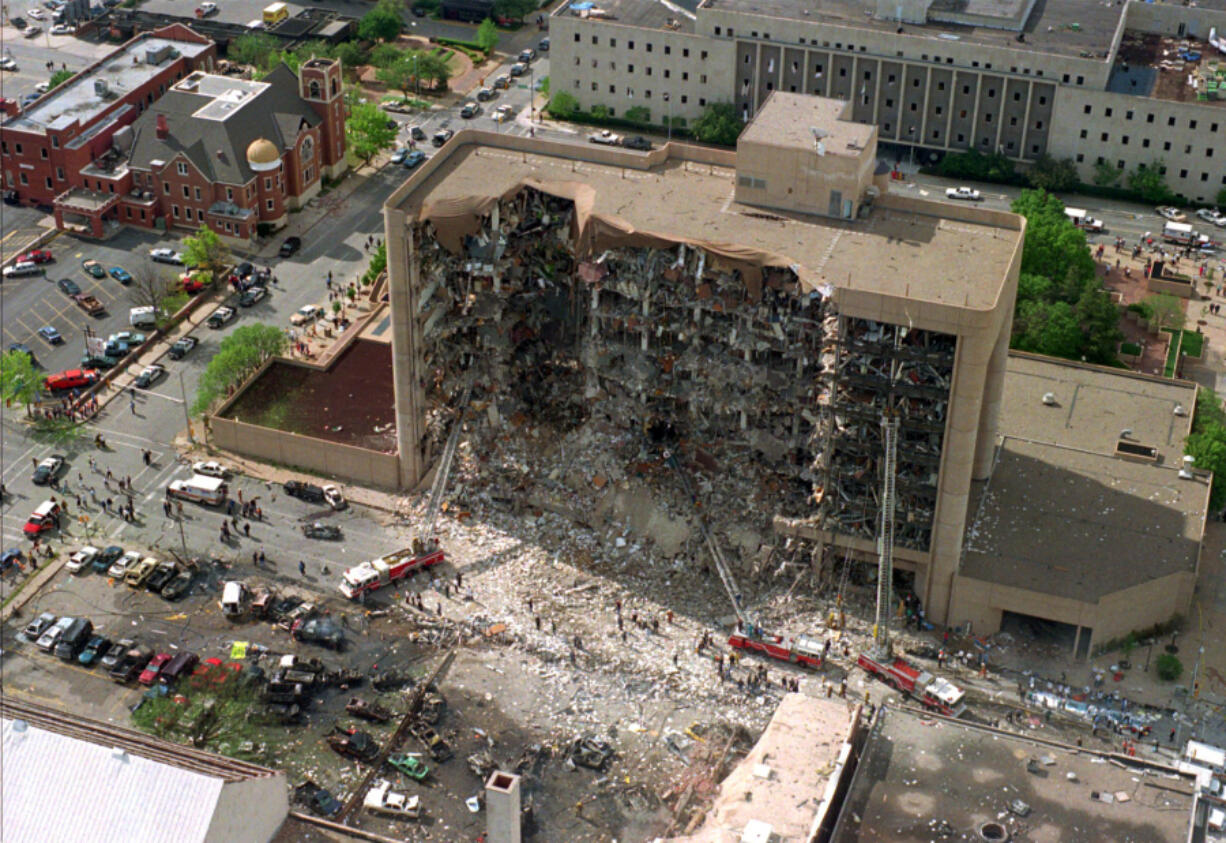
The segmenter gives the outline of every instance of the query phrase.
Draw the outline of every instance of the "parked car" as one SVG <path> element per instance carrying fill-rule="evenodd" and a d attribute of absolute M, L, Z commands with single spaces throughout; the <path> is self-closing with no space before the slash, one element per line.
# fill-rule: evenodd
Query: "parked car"
<path fill-rule="evenodd" d="M 305 536 L 313 539 L 338 540 L 342 538 L 342 532 L 340 527 L 333 525 L 324 524 L 319 522 L 315 522 L 302 525 L 302 531 Z"/>
<path fill-rule="evenodd" d="M 6 267 L 0 272 L 0 276 L 7 278 L 11 278 L 34 275 L 42 275 L 46 272 L 40 265 L 33 262 L 25 261 L 20 261 Z"/>
<path fill-rule="evenodd" d="M 208 461 L 198 461 L 193 464 L 193 473 L 210 477 L 225 479 L 230 471 L 224 465 L 216 461 L 210 460 Z"/>
<path fill-rule="evenodd" d="M 44 387 L 50 391 L 59 391 L 90 386 L 98 380 L 99 374 L 97 370 L 91 369 L 71 369 L 47 376 L 44 380 Z"/>
<path fill-rule="evenodd" d="M 159 594 L 163 588 L 178 572 L 178 568 L 177 563 L 172 560 L 168 560 L 160 563 L 146 581 L 144 586 L 152 593 Z"/>
<path fill-rule="evenodd" d="M 180 253 L 172 249 L 164 247 L 159 247 L 149 250 L 149 256 L 153 261 L 175 265 L 183 265 L 183 260 Z"/>
<path fill-rule="evenodd" d="M 162 670 L 172 659 L 172 655 L 168 653 L 157 653 L 147 664 L 139 675 L 138 680 L 140 684 L 148 686 L 153 685 L 158 679 L 159 675 Z"/>
<path fill-rule="evenodd" d="M 647 138 L 640 136 L 625 137 L 622 143 L 623 147 L 639 151 L 650 151 L 652 148 L 652 144 Z"/>
<path fill-rule="evenodd" d="M 60 505 L 56 502 L 49 500 L 39 505 L 29 517 L 23 528 L 24 535 L 30 538 L 34 538 L 45 532 L 58 527 L 62 510 Z"/>
<path fill-rule="evenodd" d="M 94 572 L 101 575 L 106 574 L 110 567 L 119 559 L 123 556 L 124 552 L 122 547 L 117 545 L 112 545 L 106 547 L 98 552 L 91 565 Z"/>
<path fill-rule="evenodd" d="M 32 480 L 35 485 L 47 485 L 58 478 L 65 464 L 65 458 L 61 455 L 53 454 L 41 460 L 35 469 Z"/>
<path fill-rule="evenodd" d="M 283 490 L 288 495 L 312 503 L 326 503 L 332 508 L 336 510 L 344 509 L 347 504 L 339 488 L 331 484 L 320 486 L 314 484 L 291 480 L 283 483 Z"/>
<path fill-rule="evenodd" d="M 518 63 L 528 64 L 535 60 L 537 56 L 536 51 L 531 48 L 526 48 L 519 53 L 518 58 Z"/>
<path fill-rule="evenodd" d="M 484 87 L 479 89 L 476 95 L 476 99 L 480 102 L 485 102 L 491 100 L 497 95 L 497 91 L 490 87 Z"/>
<path fill-rule="evenodd" d="M 540 40 L 537 47 L 538 51 L 543 52 L 549 52 L 550 48 L 550 38 L 547 37 Z"/>
<path fill-rule="evenodd" d="M 509 104 L 500 104 L 490 116 L 496 122 L 502 123 L 512 119 L 514 115 L 514 107 Z"/>
<path fill-rule="evenodd" d="M 155 363 L 144 368 L 135 380 L 135 386 L 142 389 L 147 389 L 154 384 L 164 376 L 166 372 L 165 368 L 160 364 Z"/>
<path fill-rule="evenodd" d="M 128 683 L 139 676 L 153 656 L 153 651 L 147 647 L 136 646 L 123 653 L 119 660 L 108 673 L 113 680 L 122 683 Z"/>
<path fill-rule="evenodd" d="M 27 39 L 33 39 L 43 32 L 41 25 L 33 24 L 23 31 L 23 37 Z"/>
<path fill-rule="evenodd" d="M 969 187 L 963 186 L 947 188 L 945 192 L 946 197 L 950 199 L 968 201 L 981 201 L 982 197 L 980 192 Z"/>
<path fill-rule="evenodd" d="M 295 797 L 313 813 L 323 817 L 334 817 L 342 811 L 343 805 L 329 791 L 319 787 L 312 782 L 307 782 L 295 788 Z"/>
<path fill-rule="evenodd" d="M 152 558 L 144 558 L 136 565 L 129 569 L 124 578 L 125 584 L 132 588 L 139 588 L 143 587 L 149 578 L 154 572 L 158 565 L 157 560 Z"/>
<path fill-rule="evenodd" d="M 454 130 L 448 128 L 437 131 L 432 138 L 432 144 L 436 147 L 441 147 L 454 136 Z"/>
<path fill-rule="evenodd" d="M 15 60 L 12 57 L 6 56 L 0 59 L 0 70 L 13 71 L 18 71 L 19 68 Z M 20 18 L 13 18 L 12 20 L 15 26 L 16 22 Z"/>
<path fill-rule="evenodd" d="M 92 546 L 85 546 L 73 553 L 65 564 L 65 569 L 72 573 L 79 573 L 91 564 L 98 553 L 98 549 Z"/>
<path fill-rule="evenodd" d="M 404 158 L 403 166 L 407 169 L 414 169 L 426 160 L 426 154 L 419 150 L 413 150 Z"/>
<path fill-rule="evenodd" d="M 57 620 L 57 616 L 48 612 L 43 612 L 24 627 L 22 634 L 27 641 L 32 642 L 37 642 L 41 635 L 54 625 Z"/>
<path fill-rule="evenodd" d="M 51 626 L 46 629 L 36 641 L 36 646 L 45 651 L 51 651 L 58 642 L 60 638 L 68 627 L 71 626 L 75 619 L 69 616 L 65 616 L 60 618 Z"/>
<path fill-rule="evenodd" d="M 123 285 L 129 285 L 133 280 L 131 275 L 124 267 L 114 266 L 109 271 L 110 276 Z"/>
<path fill-rule="evenodd" d="M 524 75 L 528 70 L 528 64 L 521 62 L 517 62 L 512 65 L 509 72 L 510 72 L 511 77 L 518 77 Z"/>
<path fill-rule="evenodd" d="M 65 294 L 69 296 L 75 296 L 81 294 L 81 289 L 76 282 L 65 277 L 57 282 L 58 288 Z"/>
<path fill-rule="evenodd" d="M 95 666 L 106 652 L 110 649 L 112 642 L 107 637 L 100 635 L 94 635 L 89 640 L 78 656 L 77 659 L 79 663 L 88 667 Z"/>
<path fill-rule="evenodd" d="M 1186 222 L 1186 215 L 1173 206 L 1159 206 L 1154 209 L 1158 214 L 1169 221 L 1176 222 Z"/>
<path fill-rule="evenodd" d="M 138 552 L 132 551 L 128 551 L 123 554 L 116 560 L 111 565 L 106 572 L 109 577 L 117 579 L 125 577 L 127 573 L 140 563 L 142 557 Z"/>
<path fill-rule="evenodd" d="M 420 782 L 428 775 L 429 767 L 422 761 L 418 755 L 411 753 L 397 753 L 389 756 L 387 760 L 390 765 L 399 772 Z"/>
<path fill-rule="evenodd" d="M 92 277 L 102 279 L 106 274 L 105 268 L 96 260 L 92 259 L 87 259 L 82 262 L 82 267 L 85 272 Z"/>
<path fill-rule="evenodd" d="M 589 142 L 597 144 L 615 146 L 621 145 L 622 140 L 621 136 L 607 129 L 590 134 L 588 137 Z"/>
<path fill-rule="evenodd" d="M 112 368 L 120 362 L 122 358 L 118 355 L 114 356 L 105 354 L 101 355 L 86 355 L 81 358 L 81 366 L 88 369 L 99 369 L 104 370 Z"/>
<path fill-rule="evenodd" d="M 416 795 L 410 796 L 405 793 L 392 790 L 391 782 L 381 779 L 376 781 L 364 798 L 364 806 L 369 812 L 397 819 L 417 819 L 420 815 L 420 797 Z"/>
<path fill-rule="evenodd" d="M 209 328 L 215 329 L 219 329 L 234 319 L 236 315 L 235 309 L 227 306 L 223 306 L 216 309 L 208 318 L 206 323 Z"/>
<path fill-rule="evenodd" d="M 78 618 L 66 629 L 57 642 L 53 652 L 56 657 L 62 660 L 71 662 L 76 660 L 82 650 L 88 643 L 93 634 L 93 625 L 91 621 L 85 618 Z"/>
<path fill-rule="evenodd" d="M 481 113 L 481 107 L 476 101 L 469 101 L 464 104 L 460 111 L 461 118 L 468 119 L 474 118 Z"/>
<path fill-rule="evenodd" d="M 184 291 L 193 295 L 202 291 L 206 288 L 207 284 L 206 280 L 200 273 L 194 272 L 190 272 L 180 275 L 180 282 Z"/>
<path fill-rule="evenodd" d="M 345 640 L 343 631 L 339 624 L 334 621 L 329 617 L 316 617 L 305 620 L 300 618 L 294 622 L 291 628 L 291 634 L 294 639 L 302 642 L 317 644 L 326 648 L 339 651 L 343 649 Z"/>
<path fill-rule="evenodd" d="M 27 252 L 17 257 L 17 262 L 29 262 L 37 264 L 51 263 L 54 259 L 51 250 L 36 249 Z"/>
<path fill-rule="evenodd" d="M 369 763 L 377 757 L 379 752 L 379 744 L 367 733 L 358 729 L 327 736 L 327 742 L 338 754 L 364 762 Z"/>
<path fill-rule="evenodd" d="M 189 571 L 185 570 L 181 570 L 161 589 L 160 596 L 164 599 L 170 601 L 176 600 L 187 594 L 193 582 L 193 574 Z"/>
<path fill-rule="evenodd" d="M 410 149 L 407 147 L 403 147 L 396 150 L 390 157 L 390 163 L 397 164 L 401 164 L 409 153 Z"/>
<path fill-rule="evenodd" d="M 1200 219 L 1218 226 L 1226 226 L 1226 216 L 1214 209 L 1201 208 L 1196 211 L 1196 216 Z"/>
<path fill-rule="evenodd" d="M 292 236 L 285 239 L 281 245 L 278 254 L 282 258 L 288 258 L 295 254 L 300 249 L 302 242 L 300 237 Z"/>
<path fill-rule="evenodd" d="M 180 650 L 160 671 L 158 679 L 163 685 L 172 685 L 185 675 L 190 675 L 199 661 L 199 657 L 196 653 L 186 650 Z"/>
<path fill-rule="evenodd" d="M 75 34 L 77 28 L 73 25 L 67 24 L 56 24 L 51 28 L 50 33 L 53 35 L 70 35 Z"/>
<path fill-rule="evenodd" d="M 500 89 L 504 90 L 510 88 L 511 80 L 508 75 L 500 75 L 494 79 L 492 86 L 496 89 Z"/>
<path fill-rule="evenodd" d="M 135 640 L 130 638 L 125 638 L 113 643 L 105 653 L 99 658 L 99 668 L 109 671 L 115 667 L 130 650 L 134 649 L 137 645 Z"/>
<path fill-rule="evenodd" d="M 7 349 L 11 352 L 16 352 L 24 354 L 29 358 L 31 364 L 37 365 L 35 354 L 29 347 L 22 343 L 11 343 Z"/>
<path fill-rule="evenodd" d="M 291 316 L 290 322 L 294 325 L 302 325 L 323 318 L 325 314 L 324 309 L 317 305 L 307 305 L 302 307 Z"/>
<path fill-rule="evenodd" d="M 423 129 L 419 126 L 414 125 L 414 126 L 409 127 L 408 131 L 411 138 L 416 141 L 424 141 L 427 137 Z"/>
<path fill-rule="evenodd" d="M 178 360 L 184 357 L 195 348 L 198 343 L 197 337 L 189 336 L 185 336 L 176 341 L 172 346 L 168 355 L 173 359 Z"/>
<path fill-rule="evenodd" d="M 63 343 L 63 337 L 54 326 L 47 325 L 38 329 L 39 336 L 51 345 L 57 345 Z"/>

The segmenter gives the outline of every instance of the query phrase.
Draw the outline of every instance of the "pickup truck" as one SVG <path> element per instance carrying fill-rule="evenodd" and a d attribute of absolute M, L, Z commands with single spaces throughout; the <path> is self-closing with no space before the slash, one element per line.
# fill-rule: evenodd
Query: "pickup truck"
<path fill-rule="evenodd" d="M 973 189 L 965 186 L 958 186 L 960 187 L 947 188 L 945 192 L 946 197 L 950 199 L 968 201 L 981 201 L 982 197 L 979 191 Z"/>
<path fill-rule="evenodd" d="M 105 307 L 102 302 L 92 295 L 84 294 L 77 294 L 72 297 L 77 305 L 91 315 L 98 315 L 105 311 Z"/>

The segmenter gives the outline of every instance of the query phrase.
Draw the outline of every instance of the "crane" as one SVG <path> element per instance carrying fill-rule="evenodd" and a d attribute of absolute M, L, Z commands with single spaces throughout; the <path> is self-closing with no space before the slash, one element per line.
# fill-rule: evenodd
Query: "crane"
<path fill-rule="evenodd" d="M 450 435 L 442 453 L 432 486 L 425 518 L 426 527 L 423 536 L 426 541 L 433 541 L 434 529 L 441 507 L 452 465 L 472 391 L 471 382 L 466 385 L 457 406 L 458 410 Z"/>
<path fill-rule="evenodd" d="M 891 654 L 889 627 L 892 604 L 891 591 L 893 568 L 895 512 L 895 485 L 899 420 L 897 414 L 887 408 L 881 419 L 884 453 L 879 533 L 877 541 L 878 559 L 877 603 L 873 636 L 875 656 L 879 659 L 887 659 Z"/>

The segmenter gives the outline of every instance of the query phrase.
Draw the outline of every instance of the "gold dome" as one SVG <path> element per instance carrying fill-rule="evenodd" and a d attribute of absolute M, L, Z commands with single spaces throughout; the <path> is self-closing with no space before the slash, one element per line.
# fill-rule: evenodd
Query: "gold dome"
<path fill-rule="evenodd" d="M 265 138 L 258 138 L 249 145 L 246 152 L 248 163 L 255 166 L 262 165 L 279 164 L 281 156 L 274 144 Z"/>

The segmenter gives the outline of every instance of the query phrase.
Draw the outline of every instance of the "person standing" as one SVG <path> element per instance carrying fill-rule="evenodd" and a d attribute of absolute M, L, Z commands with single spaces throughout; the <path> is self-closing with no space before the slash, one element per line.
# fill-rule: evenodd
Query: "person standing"
<path fill-rule="evenodd" d="M 300 560 L 298 564 L 298 568 L 301 576 L 305 576 L 306 570 L 305 561 Z"/>

